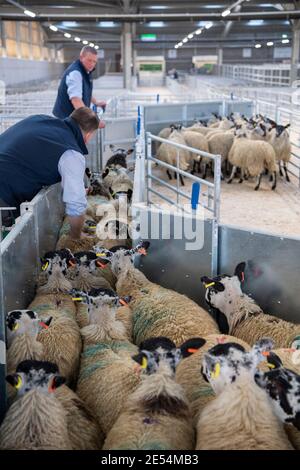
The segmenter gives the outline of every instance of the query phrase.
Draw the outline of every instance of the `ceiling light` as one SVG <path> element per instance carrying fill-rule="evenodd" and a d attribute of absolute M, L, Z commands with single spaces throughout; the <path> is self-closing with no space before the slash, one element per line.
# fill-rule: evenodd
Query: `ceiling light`
<path fill-rule="evenodd" d="M 287 38 L 287 34 L 282 34 L 282 38 Z"/>
<path fill-rule="evenodd" d="M 206 24 L 205 27 L 206 29 L 210 29 L 213 25 L 213 24 L 214 23 L 210 22 Z"/>
<path fill-rule="evenodd" d="M 96 44 L 95 49 L 98 50 L 99 48 L 98 44 L 97 46 Z"/>
<path fill-rule="evenodd" d="M 152 6 L 146 7 L 154 10 L 162 10 L 170 8 L 167 6 L 155 5 L 157 6 Z"/>
<path fill-rule="evenodd" d="M 255 47 L 256 48 L 258 49 L 262 47 L 262 45 L 260 44 L 256 44 Z"/>
<path fill-rule="evenodd" d="M 95 44 L 91 42 L 89 45 L 91 47 L 95 47 Z"/>
<path fill-rule="evenodd" d="M 64 36 L 67 38 L 71 38 L 71 34 L 69 33 L 64 33 Z"/>
<path fill-rule="evenodd" d="M 188 35 L 188 38 L 191 39 L 195 36 L 191 33 L 191 34 Z"/>
<path fill-rule="evenodd" d="M 114 21 L 100 21 L 99 24 L 101 27 L 105 27 L 109 28 L 110 27 L 114 27 L 116 25 Z"/>
<path fill-rule="evenodd" d="M 55 32 L 59 31 L 57 30 L 59 29 L 55 26 L 54 25 L 50 25 L 49 28 L 51 30 Z"/>
<path fill-rule="evenodd" d="M 231 14 L 231 10 L 229 9 L 225 9 L 227 10 L 223 11 L 221 15 L 223 16 L 221 17 L 226 17 Z"/>
<path fill-rule="evenodd" d="M 165 23 L 162 21 L 152 21 L 148 23 L 148 26 L 151 27 L 161 27 L 165 26 Z"/>
<path fill-rule="evenodd" d="M 282 42 L 282 44 L 288 44 L 290 42 L 289 39 L 283 39 Z"/>
<path fill-rule="evenodd" d="M 178 50 L 179 45 L 178 47 L 178 44 L 174 46 L 176 50 L 177 48 Z"/>
<path fill-rule="evenodd" d="M 196 30 L 195 34 L 198 35 L 200 35 L 202 33 L 202 29 L 197 29 L 199 30 Z"/>
<path fill-rule="evenodd" d="M 189 42 L 188 41 L 188 38 L 184 38 L 182 42 L 185 43 Z"/>
<path fill-rule="evenodd" d="M 269 47 L 274 45 L 274 42 L 270 41 L 268 43 L 267 41 L 267 46 L 269 46 Z"/>
<path fill-rule="evenodd" d="M 84 45 L 88 45 L 88 41 L 87 40 L 83 40 L 82 42 Z"/>
<path fill-rule="evenodd" d="M 36 17 L 36 14 L 33 12 L 29 10 L 24 10 L 24 14 L 28 16 L 33 18 Z"/>
<path fill-rule="evenodd" d="M 183 46 L 183 42 L 180 42 L 178 43 L 179 47 Z"/>
<path fill-rule="evenodd" d="M 76 37 L 75 36 L 74 41 L 79 42 L 82 40 L 78 37 Z"/>

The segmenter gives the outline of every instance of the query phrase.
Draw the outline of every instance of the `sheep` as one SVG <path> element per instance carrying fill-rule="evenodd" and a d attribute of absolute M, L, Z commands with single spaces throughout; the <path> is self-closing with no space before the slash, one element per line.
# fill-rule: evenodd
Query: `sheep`
<path fill-rule="evenodd" d="M 76 260 L 76 270 L 73 274 L 72 279 L 72 287 L 81 290 L 88 291 L 92 288 L 104 288 L 111 289 L 112 286 L 110 284 L 105 278 L 101 276 L 102 269 L 101 268 L 101 262 L 98 258 L 96 253 L 92 251 L 81 251 L 73 254 Z"/>
<path fill-rule="evenodd" d="M 287 183 L 291 181 L 288 174 L 287 165 L 291 157 L 291 144 L 290 140 L 289 135 L 286 129 L 291 125 L 289 124 L 285 126 L 280 125 L 276 125 L 276 128 L 272 128 L 269 133 L 267 137 L 268 142 L 273 146 L 279 166 L 280 175 L 283 176 L 281 165 L 282 161 Z"/>
<path fill-rule="evenodd" d="M 197 427 L 197 437 L 196 450 L 292 450 L 292 446 L 285 433 L 282 425 L 273 411 L 265 392 L 255 384 L 254 375 L 258 364 L 265 359 L 265 354 L 273 347 L 272 340 L 262 339 L 247 353 L 241 345 L 234 343 L 220 344 L 215 346 L 206 353 L 203 360 L 202 373 L 204 377 L 211 385 L 217 397 L 206 406 L 200 415 Z"/>
<path fill-rule="evenodd" d="M 86 168 L 85 173 L 89 180 L 88 195 L 91 196 L 102 196 L 108 199 L 110 198 L 110 195 L 105 186 L 103 181 L 101 177 L 95 173 L 91 172 L 89 168 Z"/>
<path fill-rule="evenodd" d="M 97 324 L 99 319 L 99 304 L 101 308 L 101 313 L 105 309 L 109 310 L 108 316 L 109 315 L 115 316 L 116 321 L 120 321 L 125 328 L 125 334 L 128 341 L 132 341 L 132 312 L 127 302 L 131 300 L 128 297 L 124 298 L 120 298 L 112 289 L 91 289 L 88 293 L 80 291 L 74 289 L 72 292 L 75 301 L 78 302 L 79 307 L 77 311 L 77 320 L 81 328 L 82 328 L 90 324 Z M 102 322 L 102 317 L 99 321 Z"/>
<path fill-rule="evenodd" d="M 175 124 L 171 124 L 169 127 L 161 129 L 161 130 L 157 136 L 163 139 L 169 139 L 170 136 L 173 131 L 181 128 L 181 126 L 176 126 Z M 157 141 L 155 144 L 156 146 L 156 154 L 158 150 L 162 143 Z"/>
<path fill-rule="evenodd" d="M 227 184 L 231 183 L 239 166 L 242 170 L 247 170 L 250 176 L 257 176 L 257 183 L 255 187 L 255 191 L 259 189 L 263 172 L 267 169 L 272 176 L 273 174 L 273 179 L 272 190 L 276 189 L 276 161 L 275 152 L 272 146 L 266 142 L 246 139 L 245 134 L 236 138 L 229 153 L 228 160 L 234 166 L 230 177 Z M 241 177 L 240 182 L 243 182 L 243 177 Z"/>
<path fill-rule="evenodd" d="M 177 167 L 177 160 L 178 162 L 178 168 L 186 172 L 189 168 L 191 160 L 191 155 L 189 151 L 175 147 L 167 143 L 162 143 L 158 150 L 156 158 L 160 160 L 173 166 Z M 172 142 L 183 145 L 187 145 L 184 138 L 179 131 L 173 131 L 169 138 L 169 141 Z M 171 181 L 172 176 L 168 168 L 166 171 L 169 178 Z M 181 184 L 184 185 L 183 176 L 179 174 L 180 178 Z"/>
<path fill-rule="evenodd" d="M 98 308 L 99 312 L 97 324 L 89 325 L 81 329 L 84 345 L 77 388 L 77 392 L 79 396 L 89 407 L 96 419 L 102 430 L 107 434 L 117 419 L 128 397 L 136 388 L 140 380 L 139 376 L 137 373 L 134 361 L 131 359 L 131 355 L 137 353 L 137 347 L 132 344 L 127 340 L 125 327 L 121 322 L 117 320 L 114 311 Z"/>
<path fill-rule="evenodd" d="M 131 253 L 124 250 L 119 250 L 111 257 L 111 264 L 112 270 L 118 279 L 116 284 L 116 288 L 118 295 L 130 295 L 132 298 L 130 305 L 133 312 L 133 337 L 136 344 L 150 337 L 157 336 L 166 336 L 175 342 L 176 345 L 182 344 L 185 340 L 195 336 L 201 336 L 218 332 L 218 328 L 215 322 L 207 312 L 187 297 L 169 289 L 166 289 L 156 284 L 149 281 L 146 276 L 133 266 L 130 256 L 126 256 Z"/>
<path fill-rule="evenodd" d="M 10 312 L 7 316 L 7 329 L 10 347 L 7 352 L 7 370 L 10 375 L 15 372 L 18 364 L 25 360 L 47 360 L 47 351 L 39 340 L 39 333 L 41 329 L 48 328 L 52 320 L 51 316 L 46 322 L 41 322 L 36 313 L 28 310 Z M 65 385 L 55 391 L 55 396 L 63 406 L 67 413 L 67 425 L 72 447 L 75 450 L 80 449 L 84 450 L 101 448 L 103 441 L 103 435 L 86 407 L 76 394 Z M 9 399 L 13 400 L 16 390 L 8 384 Z"/>
<path fill-rule="evenodd" d="M 215 134 L 208 138 L 208 140 L 209 152 L 214 155 L 221 155 L 221 162 L 226 164 L 225 165 L 227 170 L 228 156 L 234 142 L 234 135 L 230 133 L 224 133 L 224 132 L 219 134 Z"/>
<path fill-rule="evenodd" d="M 185 141 L 187 146 L 191 147 L 204 152 L 209 153 L 208 141 L 207 141 L 206 137 L 198 133 L 193 132 L 188 130 L 183 130 L 181 133 Z M 193 167 L 192 174 L 196 169 L 196 165 L 198 162 L 198 167 L 200 170 L 200 164 L 202 160 L 204 160 L 205 166 L 205 177 L 206 175 L 206 165 L 212 161 L 206 157 L 202 157 L 195 154 L 191 154 L 192 159 L 193 163 Z"/>
<path fill-rule="evenodd" d="M 199 418 L 199 415 L 203 409 L 210 401 L 214 399 L 215 395 L 213 390 L 209 383 L 207 383 L 199 372 L 201 368 L 203 356 L 209 349 L 218 344 L 225 344 L 231 342 L 237 343 L 243 346 L 247 351 L 251 347 L 243 341 L 228 335 L 216 334 L 211 334 L 197 339 L 199 342 L 201 339 L 204 345 L 188 358 L 182 360 L 179 364 L 176 370 L 176 380 L 182 387 L 189 401 L 195 426 Z"/>
<path fill-rule="evenodd" d="M 267 372 L 257 371 L 254 377 L 257 385 L 263 389 L 267 394 L 270 400 L 273 410 L 282 423 L 285 423 L 285 429 L 291 442 L 296 449 L 300 450 L 300 404 L 299 400 L 300 392 L 300 375 L 292 370 L 285 368 L 279 356 L 272 351 L 267 358 L 268 364 L 271 369 Z"/>
<path fill-rule="evenodd" d="M 261 338 L 266 336 L 272 338 L 275 343 L 275 348 L 283 348 L 290 347 L 295 339 L 300 333 L 300 326 L 280 319 L 264 313 L 256 302 L 249 296 L 243 293 L 241 289 L 241 285 L 244 281 L 244 274 L 246 263 L 242 262 L 235 267 L 235 272 L 233 276 L 224 275 L 218 276 L 212 279 L 203 275 L 201 280 L 206 289 L 205 298 L 208 305 L 226 317 L 229 327 L 229 334 L 237 337 L 247 342 L 252 345 Z"/>
<path fill-rule="evenodd" d="M 16 388 L 19 396 L 9 409 L 0 428 L 0 449 L 5 450 L 71 450 L 72 448 L 68 433 L 66 412 L 61 404 L 55 396 L 54 391 L 64 383 L 64 378 L 59 375 L 58 368 L 55 364 L 49 362 L 35 361 L 23 361 L 18 366 L 15 374 L 6 376 L 6 381 Z"/>
<path fill-rule="evenodd" d="M 133 148 L 126 150 L 121 148 L 115 149 L 115 145 L 110 145 L 110 149 L 113 151 L 113 155 L 108 159 L 105 166 L 106 168 L 113 167 L 118 168 L 116 169 L 123 167 L 123 168 L 127 168 L 127 166 L 126 157 L 134 152 Z"/>
<path fill-rule="evenodd" d="M 140 345 L 140 352 L 132 358 L 139 364 L 144 373 L 140 384 L 130 397 L 118 419 L 106 438 L 103 449 L 108 450 L 159 450 L 192 450 L 194 446 L 194 431 L 189 406 L 181 387 L 174 379 L 176 366 L 182 357 L 192 354 L 190 350 L 191 345 L 195 347 L 194 342 L 187 341 L 181 348 L 176 348 L 175 344 L 167 338 L 152 338 Z M 150 342 L 150 350 L 146 347 Z"/>

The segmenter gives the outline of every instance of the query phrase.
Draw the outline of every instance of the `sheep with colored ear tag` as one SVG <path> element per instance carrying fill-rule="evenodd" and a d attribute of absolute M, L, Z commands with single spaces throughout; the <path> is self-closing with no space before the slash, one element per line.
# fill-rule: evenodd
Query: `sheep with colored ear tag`
<path fill-rule="evenodd" d="M 9 409 L 0 428 L 0 449 L 5 450 L 71 450 L 72 448 L 68 433 L 66 413 L 63 407 L 55 396 L 55 390 L 65 382 L 64 378 L 60 376 L 56 365 L 50 362 L 34 361 L 23 361 L 18 366 L 15 374 L 7 375 L 6 380 L 17 389 L 18 396 L 16 400 Z"/>
<path fill-rule="evenodd" d="M 245 279 L 245 274 L 246 263 L 243 262 L 237 265 L 233 276 L 225 275 L 218 276 L 214 278 L 203 276 L 201 280 L 206 290 L 205 295 L 205 299 L 208 305 L 216 311 L 218 317 L 227 320 L 230 335 L 237 337 L 252 345 L 258 340 L 264 337 L 270 337 L 274 342 L 275 348 L 289 348 L 300 334 L 300 324 L 294 324 L 271 315 L 264 313 L 254 299 L 242 291 L 242 286 Z"/>
<path fill-rule="evenodd" d="M 284 365 L 287 363 L 286 352 L 281 350 L 276 350 L 276 352 L 270 352 L 267 357 L 267 364 L 270 371 L 264 372 L 260 370 L 255 373 L 255 380 L 258 386 L 265 390 L 274 411 L 282 423 L 284 423 L 287 434 L 295 449 L 300 450 L 300 375 L 295 370 L 299 370 L 300 364 L 300 360 L 299 351 L 291 351 L 289 359 L 291 370 Z"/>
<path fill-rule="evenodd" d="M 182 357 L 190 355 L 203 344 L 202 339 L 187 341 L 178 348 L 169 338 L 159 337 L 146 339 L 140 346 L 139 353 L 131 358 L 136 362 L 141 374 L 141 381 L 139 385 L 128 399 L 118 419 L 106 438 L 103 449 L 108 450 L 192 450 L 194 446 L 194 429 L 189 405 L 182 388 L 175 380 L 175 370 Z"/>
<path fill-rule="evenodd" d="M 289 450 L 293 448 L 283 428 L 282 424 L 275 414 L 265 392 L 256 385 L 254 378 L 257 367 L 264 360 L 273 346 L 273 342 L 266 338 L 258 341 L 248 353 L 242 346 L 236 343 L 219 344 L 211 349 L 204 355 L 201 374 L 210 383 L 217 397 L 204 408 L 200 415 L 197 427 L 197 450 Z"/>

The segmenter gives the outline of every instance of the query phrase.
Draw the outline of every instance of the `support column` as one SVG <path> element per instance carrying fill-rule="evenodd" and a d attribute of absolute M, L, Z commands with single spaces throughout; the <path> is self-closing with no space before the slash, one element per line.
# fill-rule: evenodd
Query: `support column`
<path fill-rule="evenodd" d="M 131 83 L 131 77 L 132 49 L 132 41 L 131 24 L 129 23 L 124 23 L 123 34 L 123 67 L 124 87 L 130 89 L 131 89 L 132 84 Z"/>
<path fill-rule="evenodd" d="M 223 50 L 222 48 L 218 48 L 218 64 L 217 62 L 218 68 L 218 76 L 221 76 L 222 72 L 223 58 Z"/>
<path fill-rule="evenodd" d="M 298 66 L 299 62 L 300 42 L 300 20 L 296 20 L 294 23 L 293 28 L 293 38 L 292 53 L 291 68 L 290 81 L 290 85 L 292 85 L 298 78 Z"/>
<path fill-rule="evenodd" d="M 0 32 L 2 48 L 2 57 L 7 57 L 6 44 L 6 38 L 4 26 L 4 23 L 1 19 L 0 21 Z"/>

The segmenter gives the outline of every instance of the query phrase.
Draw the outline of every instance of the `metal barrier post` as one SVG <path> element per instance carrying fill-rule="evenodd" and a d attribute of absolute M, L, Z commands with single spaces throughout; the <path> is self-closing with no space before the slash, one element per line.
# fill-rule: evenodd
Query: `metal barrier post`
<path fill-rule="evenodd" d="M 147 151 L 146 155 L 147 161 L 147 174 L 145 180 L 146 180 L 147 200 L 147 205 L 149 205 L 150 201 L 149 193 L 150 193 L 149 189 L 151 189 L 152 185 L 152 179 L 147 176 L 152 176 L 152 164 L 150 159 L 149 158 L 152 154 L 152 140 L 149 132 L 146 133 L 147 147 Z"/>
<path fill-rule="evenodd" d="M 218 252 L 219 248 L 218 246 L 219 232 L 220 210 L 220 204 L 221 182 L 221 156 L 217 154 L 214 164 L 214 216 L 212 224 L 212 251 L 211 266 L 212 276 L 217 275 L 218 271 Z"/>
<path fill-rule="evenodd" d="M 0 398 L 0 425 L 5 415 L 7 406 L 6 397 L 6 383 L 5 379 L 6 373 L 6 352 L 5 327 L 6 329 L 5 320 L 4 292 L 3 275 L 3 267 L 2 262 L 1 245 L 0 248 Z M 1 221 L 1 215 L 0 218 Z"/>

